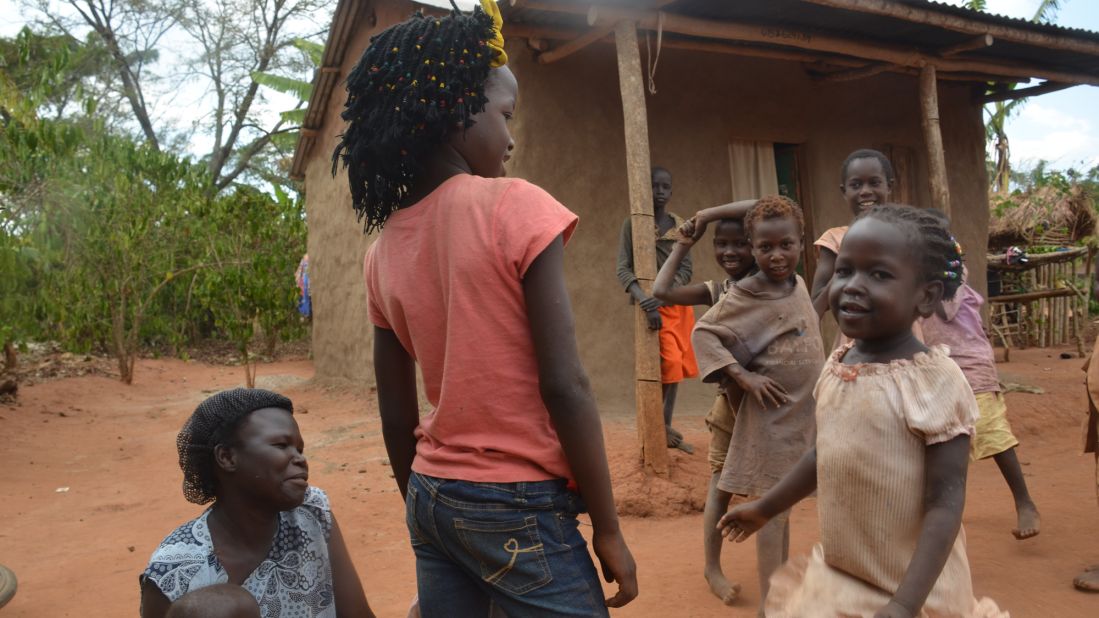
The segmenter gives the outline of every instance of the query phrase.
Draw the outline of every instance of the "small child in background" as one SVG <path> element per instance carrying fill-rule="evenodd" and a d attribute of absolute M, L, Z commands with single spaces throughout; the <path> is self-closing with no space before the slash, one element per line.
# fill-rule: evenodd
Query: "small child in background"
<path fill-rule="evenodd" d="M 216 584 L 188 592 L 172 604 L 164 618 L 260 618 L 260 608 L 254 597 L 241 586 L 230 584 Z"/>
<path fill-rule="evenodd" d="M 803 280 L 795 273 L 803 247 L 803 220 L 800 208 L 785 196 L 762 197 L 744 213 L 747 202 L 739 202 L 702 211 L 685 231 L 698 239 L 709 221 L 742 216 L 758 271 L 733 283 L 715 305 L 699 320 L 692 337 L 704 381 L 738 387 L 743 392 L 717 489 L 729 495 L 758 498 L 773 487 L 814 443 L 814 386 L 824 360 L 817 317 Z M 783 510 L 757 537 L 758 569 L 762 598 L 767 598 L 770 575 L 787 559 L 789 542 L 788 514 Z"/>
<path fill-rule="evenodd" d="M 816 490 L 821 540 L 807 559 L 793 560 L 775 574 L 766 606 L 769 618 L 857 617 L 876 618 L 944 616 L 978 618 L 1007 617 L 990 599 L 974 600 L 961 520 L 965 497 L 970 437 L 979 410 L 962 371 L 941 345 L 928 349 L 911 331 L 916 318 L 930 316 L 942 298 L 951 299 L 961 282 L 960 258 L 947 226 L 925 210 L 887 204 L 862 213 L 844 237 L 827 297 L 843 333 L 852 340 L 832 354 L 816 386 L 817 442 L 786 477 L 759 500 L 733 508 L 720 522 L 727 538 L 741 542 Z"/>
<path fill-rule="evenodd" d="M 841 180 L 840 191 L 855 217 L 871 207 L 888 203 L 895 177 L 891 162 L 882 152 L 870 149 L 859 149 L 848 155 L 841 167 Z M 842 226 L 827 229 L 814 244 L 818 249 L 817 262 L 812 284 L 811 296 L 818 314 L 823 317 L 828 311 L 827 289 L 834 272 L 834 265 L 840 246 L 849 226 Z"/>
<path fill-rule="evenodd" d="M 970 455 L 972 462 L 993 457 L 1013 495 L 1017 517 L 1017 526 L 1011 532 L 1019 540 L 1036 536 L 1040 530 L 1040 515 L 1030 495 L 1015 450 L 1020 441 L 1013 435 L 1006 415 L 1007 409 L 1001 390 L 992 347 L 985 332 L 979 311 L 985 299 L 967 283 L 967 271 L 963 264 L 951 264 L 952 269 L 961 268 L 961 285 L 952 299 L 944 299 L 936 308 L 934 313 L 921 321 L 924 341 L 930 347 L 941 344 L 949 347 L 950 357 L 958 364 L 975 395 L 980 414 L 976 424 Z M 948 219 L 940 211 L 928 209 L 929 213 L 940 218 L 944 225 L 949 225 Z M 961 246 L 955 250 L 962 256 Z"/>
<path fill-rule="evenodd" d="M 665 303 L 684 306 L 695 305 L 711 306 L 718 303 L 721 296 L 736 282 L 755 271 L 755 263 L 742 219 L 728 218 L 715 221 L 713 247 L 716 260 L 728 276 L 723 282 L 707 281 L 703 283 L 674 286 L 674 280 L 682 260 L 686 259 L 697 239 L 694 235 L 694 225 L 688 222 L 680 230 L 680 237 L 657 274 L 653 288 L 653 296 Z M 742 392 L 734 382 L 719 388 L 715 401 L 706 418 L 706 423 L 711 435 L 708 452 L 711 475 L 704 512 L 705 576 L 713 593 L 727 605 L 731 605 L 739 595 L 740 585 L 729 582 L 722 570 L 720 560 L 722 539 L 716 528 L 720 516 L 727 510 L 731 495 L 717 487 L 718 480 L 723 469 Z M 754 199 L 746 204 L 755 204 Z"/>
<path fill-rule="evenodd" d="M 631 219 L 627 218 L 622 226 L 617 264 L 617 277 L 623 288 L 646 314 L 650 329 L 659 331 L 662 391 L 667 444 L 668 448 L 680 448 L 690 454 L 694 448 L 684 442 L 682 434 L 671 426 L 679 381 L 698 376 L 698 368 L 691 345 L 690 335 L 694 324 L 694 316 L 692 307 L 666 303 L 655 297 L 646 295 L 640 286 L 634 267 Z M 672 175 L 666 168 L 656 166 L 651 169 L 652 192 L 656 241 L 655 248 L 658 272 L 662 268 L 676 243 L 678 236 L 676 231 L 685 221 L 666 209 L 672 195 Z M 692 274 L 692 265 L 689 255 L 684 254 L 674 274 L 674 285 L 681 286 L 689 284 Z"/>

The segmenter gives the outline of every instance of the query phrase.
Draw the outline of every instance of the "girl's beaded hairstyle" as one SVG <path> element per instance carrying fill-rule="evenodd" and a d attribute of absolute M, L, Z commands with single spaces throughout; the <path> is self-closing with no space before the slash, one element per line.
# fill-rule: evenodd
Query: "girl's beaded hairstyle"
<path fill-rule="evenodd" d="M 911 239 L 909 248 L 921 259 L 917 262 L 921 268 L 920 274 L 924 281 L 941 281 L 943 285 L 943 300 L 951 300 L 963 282 L 963 253 L 960 245 L 951 234 L 948 218 L 941 211 L 896 204 L 877 205 L 859 215 L 856 220 L 867 218 L 871 218 L 903 228 Z"/>
<path fill-rule="evenodd" d="M 850 153 L 841 166 L 841 185 L 846 184 L 849 167 L 853 161 L 860 159 L 875 159 L 879 162 L 888 183 L 892 184 L 895 180 L 895 175 L 893 167 L 890 161 L 886 155 L 879 151 L 871 149 L 860 149 Z"/>
<path fill-rule="evenodd" d="M 803 233 L 804 224 L 803 215 L 800 207 L 789 198 L 779 195 L 768 195 L 760 198 L 749 210 L 745 216 L 743 226 L 746 233 L 750 239 L 754 225 L 761 221 L 772 219 L 792 219 L 796 224 L 799 236 Z"/>
<path fill-rule="evenodd" d="M 493 16 L 476 6 L 471 13 L 462 13 L 452 1 L 453 11 L 441 19 L 418 13 L 376 35 L 346 79 L 347 99 L 341 117 L 349 123 L 331 157 L 334 176 L 341 161 L 347 169 L 353 206 L 367 233 L 381 229 L 391 213 L 399 209 L 418 172 L 423 155 L 473 124 L 471 117 L 485 109 L 485 84 L 491 69 L 506 62 L 499 31 Z"/>

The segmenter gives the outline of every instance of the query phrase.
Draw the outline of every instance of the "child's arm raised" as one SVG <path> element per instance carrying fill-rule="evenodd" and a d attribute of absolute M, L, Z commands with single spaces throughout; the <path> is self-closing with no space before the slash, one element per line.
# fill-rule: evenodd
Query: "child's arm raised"
<path fill-rule="evenodd" d="M 653 287 L 653 296 L 660 300 L 669 304 L 680 305 L 710 305 L 713 301 L 709 287 L 703 283 L 676 286 L 675 282 L 680 264 L 696 240 L 692 238 L 683 238 L 676 243 L 667 259 L 656 276 Z"/>
<path fill-rule="evenodd" d="M 759 200 L 755 199 L 742 200 L 708 208 L 698 211 L 693 219 L 696 225 L 695 240 L 700 237 L 709 223 L 722 219 L 743 219 L 751 208 Z"/>
<path fill-rule="evenodd" d="M 415 363 L 392 330 L 374 327 L 374 360 L 379 412 L 381 419 L 383 437 L 392 470 L 402 496 L 406 495 L 407 485 L 416 449 L 415 429 L 419 423 L 418 395 L 416 388 Z"/>
<path fill-rule="evenodd" d="M 912 560 L 890 603 L 876 614 L 876 618 L 910 618 L 918 614 L 945 565 L 959 532 L 964 507 L 970 447 L 970 436 L 962 434 L 948 441 L 926 446 L 924 514 L 923 525 Z"/>
<path fill-rule="evenodd" d="M 718 527 L 729 541 L 742 542 L 765 525 L 772 518 L 788 510 L 817 489 L 817 452 L 815 446 L 805 453 L 785 477 L 759 500 L 735 506 L 719 520 Z"/>
<path fill-rule="evenodd" d="M 537 361 L 540 393 L 558 433 L 561 444 L 581 494 L 589 510 L 593 527 L 592 544 L 606 580 L 619 582 L 619 592 L 605 602 L 610 607 L 621 607 L 637 596 L 636 565 L 623 537 L 615 508 L 603 439 L 601 423 L 587 375 L 580 361 L 575 336 L 574 319 L 563 273 L 563 239 L 559 235 L 530 265 L 523 276 L 523 286 L 531 332 Z"/>
<path fill-rule="evenodd" d="M 821 247 L 819 253 L 811 287 L 811 297 L 813 306 L 820 318 L 829 310 L 828 289 L 834 273 L 835 261 L 838 254 L 827 248 Z"/>

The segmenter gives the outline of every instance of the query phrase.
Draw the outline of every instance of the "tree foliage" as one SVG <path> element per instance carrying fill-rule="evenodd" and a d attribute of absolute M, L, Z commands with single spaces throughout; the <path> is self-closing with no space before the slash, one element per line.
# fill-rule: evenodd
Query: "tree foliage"
<path fill-rule="evenodd" d="M 200 156 L 207 169 L 207 192 L 213 196 L 242 181 L 254 182 L 286 175 L 277 168 L 278 137 L 296 129 L 293 116 L 271 118 L 261 113 L 263 99 L 260 80 L 297 80 L 313 66 L 294 42 L 304 36 L 315 36 L 323 29 L 315 23 L 334 4 L 329 0 L 23 0 L 35 8 L 40 21 L 54 33 L 75 41 L 86 35 L 102 52 L 102 71 L 95 84 L 110 95 L 111 110 L 122 126 L 132 127 L 155 151 L 187 139 L 190 130 L 212 138 L 209 150 Z M 177 126 L 156 107 L 155 93 L 173 92 L 185 85 L 206 95 L 201 100 L 202 110 L 193 128 Z M 160 62 L 168 48 L 167 39 L 172 41 L 172 62 Z"/>
<path fill-rule="evenodd" d="M 25 32 L 15 41 L 3 41 L 0 49 L 16 48 L 16 63 L 4 65 L 0 80 L 27 86 L 0 99 L 0 158 L 6 162 L 0 169 L 0 337 L 6 349 L 29 339 L 54 339 L 75 350 L 100 349 L 115 355 L 123 382 L 133 380 L 134 361 L 145 343 L 166 339 L 177 343 L 207 335 L 228 337 L 246 352 L 256 322 L 269 332 L 296 334 L 294 267 L 304 249 L 305 229 L 301 204 L 277 190 L 275 197 L 246 186 L 220 195 L 211 195 L 209 167 L 114 130 L 97 115 L 94 96 L 79 101 L 80 112 L 59 117 L 42 112 L 55 109 L 58 86 L 83 69 L 70 61 L 86 51 L 68 41 L 39 56 L 31 52 L 43 41 Z"/>

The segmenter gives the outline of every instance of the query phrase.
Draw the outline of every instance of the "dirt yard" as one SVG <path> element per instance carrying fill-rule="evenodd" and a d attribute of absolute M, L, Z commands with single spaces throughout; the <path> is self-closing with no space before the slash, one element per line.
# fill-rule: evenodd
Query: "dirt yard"
<path fill-rule="evenodd" d="M 13 569 L 19 578 L 19 593 L 2 612 L 4 617 L 137 616 L 138 576 L 155 546 L 174 527 L 201 512 L 182 498 L 174 442 L 176 433 L 196 404 L 211 392 L 240 384 L 242 369 L 173 360 L 141 360 L 133 387 L 103 376 L 68 377 L 24 387 L 15 405 L 0 405 L 0 471 L 0 561 Z M 1099 562 L 1099 511 L 1094 493 L 1094 460 L 1080 454 L 1080 426 L 1085 403 L 1080 359 L 1060 359 L 1061 349 L 1013 351 L 1013 362 L 999 365 L 1003 381 L 1041 387 L 1046 394 L 1013 392 L 1007 395 L 1011 420 L 1022 443 L 1019 455 L 1044 521 L 1040 537 L 1019 543 L 1009 533 L 1014 524 L 1010 495 L 993 462 L 972 467 L 965 521 L 976 592 L 994 598 L 1015 617 L 1099 617 L 1099 596 L 1075 592 L 1070 581 L 1083 566 Z M 260 385 L 285 392 L 295 401 L 311 464 L 311 481 L 328 492 L 377 615 L 401 618 L 414 592 L 414 563 L 403 521 L 403 506 L 389 473 L 373 398 L 367 394 L 309 383 L 313 370 L 308 360 L 260 365 Z M 697 396 L 681 403 L 677 424 L 699 449 L 693 456 L 674 451 L 675 471 L 670 480 L 651 483 L 636 474 L 635 429 L 626 404 L 611 405 L 604 425 L 617 489 L 627 537 L 639 565 L 641 597 L 614 615 L 639 617 L 700 616 L 754 616 L 758 596 L 751 545 L 727 546 L 725 561 L 729 575 L 745 585 L 739 605 L 727 609 L 710 595 L 701 574 L 701 508 L 706 480 L 704 399 Z M 812 500 L 798 506 L 792 521 L 794 555 L 808 551 L 818 533 Z"/>

